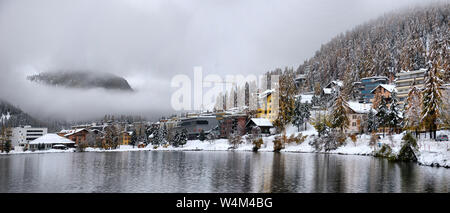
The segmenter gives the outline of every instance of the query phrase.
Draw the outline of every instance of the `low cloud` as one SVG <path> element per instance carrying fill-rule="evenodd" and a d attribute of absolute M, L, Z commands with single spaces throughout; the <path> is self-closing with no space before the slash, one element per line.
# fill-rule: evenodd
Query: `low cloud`
<path fill-rule="evenodd" d="M 347 0 L 341 1 L 326 0 L 244 1 L 231 0 L 201 1 L 133 0 L 129 1 L 113 0 L 44 0 L 40 1 L 2 0 L 0 7 L 0 96 L 36 116 L 41 117 L 47 116 L 72 120 L 100 117 L 106 113 L 135 114 L 156 118 L 164 114 L 171 114 L 170 97 L 175 88 L 170 88 L 170 80 L 177 74 L 192 75 L 193 66 L 202 66 L 205 74 L 218 74 L 224 76 L 228 74 L 260 74 L 266 71 L 285 66 L 296 67 L 315 52 L 320 46 L 336 35 L 392 10 L 421 2 L 417 0 L 392 1 L 388 0 L 374 1 Z M 108 72 L 124 77 L 136 91 L 132 94 L 112 92 L 100 89 L 81 90 L 50 87 L 34 84 L 26 80 L 27 75 L 58 69 L 82 69 Z"/>

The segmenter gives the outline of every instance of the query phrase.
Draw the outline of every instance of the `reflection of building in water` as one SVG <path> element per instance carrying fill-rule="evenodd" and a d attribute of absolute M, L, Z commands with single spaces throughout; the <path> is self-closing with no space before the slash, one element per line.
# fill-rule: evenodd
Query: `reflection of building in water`
<path fill-rule="evenodd" d="M 345 193 L 350 193 L 367 192 L 369 191 L 370 175 L 371 169 L 366 165 L 368 164 L 372 165 L 369 160 L 371 160 L 370 158 L 362 157 L 360 159 L 352 161 L 345 161 L 343 167 L 342 167 L 344 171 L 341 171 L 344 173 L 343 182 L 343 188 Z M 354 157 L 360 157 L 359 155 Z"/>
<path fill-rule="evenodd" d="M 265 160 L 263 170 L 263 174 L 262 176 L 263 180 L 263 185 L 262 192 L 264 193 L 271 192 L 273 179 L 272 173 L 273 167 L 273 161 L 269 158 L 265 158 Z"/>

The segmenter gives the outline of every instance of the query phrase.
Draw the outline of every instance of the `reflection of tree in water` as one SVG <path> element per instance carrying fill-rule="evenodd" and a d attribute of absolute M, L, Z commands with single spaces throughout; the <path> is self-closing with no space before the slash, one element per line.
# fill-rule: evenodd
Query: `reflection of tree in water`
<path fill-rule="evenodd" d="M 272 170 L 271 177 L 270 192 L 289 192 L 289 187 L 286 186 L 285 179 L 285 154 L 281 153 L 275 152 L 273 156 Z"/>
<path fill-rule="evenodd" d="M 401 192 L 415 192 L 415 187 L 414 189 L 413 185 L 416 185 L 419 180 L 417 179 L 417 175 L 414 174 L 415 172 L 414 168 L 418 165 L 413 165 L 412 163 L 408 163 L 400 162 L 399 165 L 400 170 L 399 168 L 400 183 L 401 187 L 400 188 Z"/>
<path fill-rule="evenodd" d="M 345 167 L 339 164 L 336 158 L 336 156 L 332 156 L 328 154 L 317 154 L 315 158 L 315 181 L 313 189 L 314 192 L 344 192 L 345 188 L 345 178 L 344 173 Z"/>
<path fill-rule="evenodd" d="M 253 153 L 231 152 L 226 152 L 218 154 L 214 154 L 216 158 L 221 157 L 218 159 L 214 159 L 213 163 L 211 167 L 211 185 L 210 192 L 233 192 L 237 193 L 242 192 L 250 192 L 252 188 L 252 184 L 251 175 L 252 174 L 251 159 Z"/>

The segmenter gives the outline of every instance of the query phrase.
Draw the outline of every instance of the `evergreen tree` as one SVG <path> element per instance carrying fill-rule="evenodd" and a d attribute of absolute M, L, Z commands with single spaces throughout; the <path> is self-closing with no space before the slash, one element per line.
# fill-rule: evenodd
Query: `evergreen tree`
<path fill-rule="evenodd" d="M 347 128 L 349 124 L 348 111 L 348 105 L 346 101 L 344 100 L 343 95 L 339 94 L 337 97 L 335 102 L 332 108 L 331 119 L 332 128 L 339 128 L 341 132 L 342 133 L 343 133 L 345 128 Z"/>
<path fill-rule="evenodd" d="M 131 137 L 131 143 L 134 149 L 135 145 L 137 145 L 138 141 L 137 140 L 137 135 L 136 130 L 133 130 Z"/>
<path fill-rule="evenodd" d="M 204 130 L 202 129 L 199 134 L 199 140 L 203 142 L 206 138 Z"/>
<path fill-rule="evenodd" d="M 178 131 L 176 131 L 174 137 L 172 139 L 172 146 L 177 147 L 180 145 L 180 139 L 181 133 Z"/>
<path fill-rule="evenodd" d="M 387 103 L 386 98 L 382 97 L 381 98 L 380 103 L 379 103 L 376 116 L 377 118 L 377 126 L 383 128 L 383 138 L 384 136 L 385 132 L 385 128 L 388 124 L 389 122 L 388 118 L 389 120 L 388 114 L 389 116 L 389 110 L 387 106 Z"/>
<path fill-rule="evenodd" d="M 387 114 L 389 126 L 396 132 L 397 127 L 399 126 L 401 122 L 400 113 L 398 107 L 398 99 L 394 90 L 391 95 L 391 101 L 389 107 L 388 116 Z"/>
<path fill-rule="evenodd" d="M 301 103 L 301 96 L 298 96 L 295 103 L 294 113 L 292 118 L 293 120 L 293 124 L 298 127 L 298 131 L 300 131 L 300 126 L 303 124 L 305 124 L 305 131 L 306 129 L 306 120 L 310 118 L 311 114 L 310 112 L 311 108 L 310 104 L 306 103 Z"/>
<path fill-rule="evenodd" d="M 367 130 L 370 134 L 371 133 L 377 130 L 377 123 L 376 116 L 373 109 L 371 108 L 368 114 L 367 123 Z"/>
<path fill-rule="evenodd" d="M 422 106 L 421 121 L 426 128 L 427 126 L 430 133 L 430 138 L 436 138 L 436 131 L 439 118 L 440 118 L 441 110 L 442 99 L 441 86 L 443 83 L 439 76 L 438 66 L 432 66 L 426 73 L 424 89 L 422 93 Z"/>
<path fill-rule="evenodd" d="M 180 134 L 179 139 L 180 137 L 178 144 L 182 146 L 186 144 L 188 139 L 188 137 L 187 130 L 185 129 L 183 129 Z"/>

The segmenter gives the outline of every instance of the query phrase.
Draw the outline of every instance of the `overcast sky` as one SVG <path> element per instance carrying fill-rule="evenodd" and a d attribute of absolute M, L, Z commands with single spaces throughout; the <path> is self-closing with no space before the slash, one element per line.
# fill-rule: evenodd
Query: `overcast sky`
<path fill-rule="evenodd" d="M 171 113 L 170 97 L 174 89 L 170 87 L 170 79 L 177 74 L 192 75 L 193 66 L 202 66 L 205 74 L 212 73 L 224 76 L 228 74 L 260 74 L 278 67 L 296 67 L 337 34 L 347 31 L 358 25 L 396 9 L 415 5 L 419 0 L 279 0 L 205 0 L 201 1 L 187 0 L 174 1 L 166 0 L 70 0 L 8 1 L 0 0 L 0 98 L 5 99 L 38 117 L 53 116 L 66 119 L 85 119 L 110 113 L 133 113 L 153 117 Z M 25 80 L 26 75 L 56 69 L 86 69 L 112 73 L 125 77 L 137 92 L 132 94 L 114 93 L 98 89 L 84 90 L 54 88 L 34 84 Z"/>

